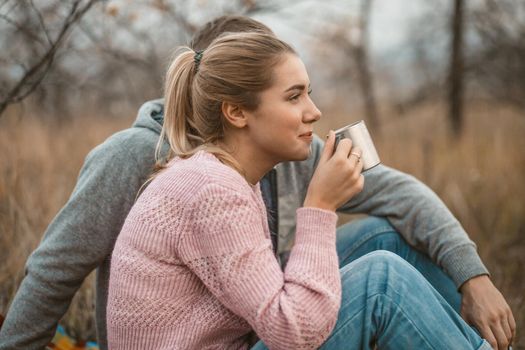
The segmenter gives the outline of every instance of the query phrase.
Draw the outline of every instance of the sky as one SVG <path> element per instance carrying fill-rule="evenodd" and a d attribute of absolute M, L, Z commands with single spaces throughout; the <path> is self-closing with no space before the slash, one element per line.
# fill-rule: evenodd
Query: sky
<path fill-rule="evenodd" d="M 414 20 L 428 5 L 428 3 L 420 0 L 373 0 L 370 25 L 370 49 L 373 56 L 380 56 L 387 55 L 393 50 L 398 50 L 403 44 L 406 39 Z M 314 21 L 324 17 L 321 14 L 324 10 L 327 14 L 333 12 L 346 13 L 350 14 L 354 13 L 358 13 L 361 0 L 332 1 L 327 0 L 325 1 L 304 1 L 303 4 L 287 10 L 289 12 L 295 12 L 302 10 L 308 15 L 309 11 L 314 10 L 316 13 L 309 17 Z M 290 25 L 292 16 L 287 17 L 285 10 L 283 15 L 276 16 L 272 14 L 254 16 L 268 25 L 280 36 L 287 41 L 294 42 L 294 38 L 298 35 L 305 35 L 299 26 Z M 298 20 L 306 23 L 308 26 L 308 20 L 304 21 L 304 16 Z"/>
<path fill-rule="evenodd" d="M 415 18 L 421 13 L 425 6 L 421 0 L 375 0 L 372 11 L 371 30 L 370 44 L 372 52 L 379 56 L 386 54 L 402 45 L 408 34 L 410 29 L 410 25 Z"/>
<path fill-rule="evenodd" d="M 428 1 L 414 0 L 373 0 L 370 22 L 369 53 L 372 64 L 372 70 L 376 72 L 386 72 L 390 79 L 390 85 L 396 85 L 399 93 L 409 92 L 412 86 L 417 80 L 411 62 L 413 51 L 409 39 L 419 16 L 428 11 L 428 7 L 438 3 L 433 0 Z M 323 24 L 330 23 L 332 16 L 344 16 L 343 21 L 352 21 L 352 16 L 359 14 L 359 7 L 362 0 L 322 0 L 303 1 L 300 5 L 286 9 L 279 14 L 272 13 L 260 15 L 253 17 L 266 24 L 280 37 L 292 44 L 302 57 L 308 67 L 313 67 L 315 58 L 310 57 L 308 46 L 313 42 L 308 39 L 309 26 L 316 27 L 317 21 Z M 378 84 L 378 88 L 385 87 L 388 94 L 391 89 L 384 84 Z M 318 72 L 310 70 L 311 78 L 315 79 Z"/>

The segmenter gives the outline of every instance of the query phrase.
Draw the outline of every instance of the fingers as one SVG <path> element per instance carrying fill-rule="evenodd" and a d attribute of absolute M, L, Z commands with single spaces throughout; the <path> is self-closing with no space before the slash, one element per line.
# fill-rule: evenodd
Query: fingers
<path fill-rule="evenodd" d="M 334 152 L 335 138 L 335 132 L 332 130 L 330 130 L 327 136 L 323 151 L 320 158 L 319 163 L 324 163 L 329 160 L 332 156 Z"/>
<path fill-rule="evenodd" d="M 516 331 L 516 323 L 512 312 L 509 307 L 509 309 L 507 313 L 508 323 L 510 327 L 511 333 L 511 342 L 510 340 L 511 344 L 514 339 L 515 339 Z"/>
<path fill-rule="evenodd" d="M 352 148 L 348 157 L 348 161 L 350 166 L 351 172 L 350 180 L 352 185 L 351 184 L 352 192 L 352 196 L 362 191 L 364 187 L 364 177 L 362 173 L 363 167 L 363 163 L 361 159 L 362 154 L 362 150 L 357 147 Z"/>
<path fill-rule="evenodd" d="M 497 322 L 491 325 L 486 325 L 480 328 L 481 336 L 489 342 L 493 349 L 502 350 L 507 350 L 510 344 L 511 344 L 510 329 L 509 329 L 508 333 L 504 330 L 506 322 L 506 319 L 505 322 Z"/>
<path fill-rule="evenodd" d="M 500 322 L 501 326 L 502 329 L 506 338 L 508 344 L 510 344 L 512 340 L 513 336 L 507 315 L 504 315 Z"/>
<path fill-rule="evenodd" d="M 362 163 L 363 163 L 361 159 L 362 155 L 362 150 L 358 147 L 352 147 L 352 141 L 349 139 L 342 139 L 338 144 L 337 148 L 335 152 L 334 157 L 338 157 L 339 161 L 344 161 L 349 163 L 351 172 L 358 170 L 358 174 L 360 174 L 362 170 Z"/>
<path fill-rule="evenodd" d="M 507 349 L 512 342 L 516 331 L 516 324 L 510 308 L 502 295 L 492 283 L 486 275 L 472 278 L 466 282 L 460 287 L 463 295 L 462 300 L 461 315 L 468 323 L 473 325 L 480 330 L 482 337 L 486 339 L 494 349 Z"/>
<path fill-rule="evenodd" d="M 505 303 L 504 308 L 499 311 L 498 316 L 493 318 L 489 325 L 497 341 L 498 349 L 507 349 L 511 345 L 515 335 L 515 330 L 516 326 L 514 318 L 511 310 L 509 306 Z"/>
<path fill-rule="evenodd" d="M 345 138 L 340 140 L 335 151 L 335 155 L 341 158 L 348 158 L 349 155 L 352 148 L 352 142 L 349 138 Z"/>
<path fill-rule="evenodd" d="M 492 332 L 497 341 L 497 345 L 496 349 L 501 350 L 506 350 L 508 349 L 509 341 L 501 324 L 502 323 L 497 323 L 491 327 Z"/>
<path fill-rule="evenodd" d="M 361 148 L 357 147 L 352 147 L 352 141 L 349 139 L 344 139 L 340 141 L 338 146 L 336 150 L 337 156 L 340 160 L 346 162 L 351 167 L 347 168 L 354 174 L 352 179 L 354 183 L 357 182 L 358 178 L 361 174 L 363 167 L 362 156 L 362 152 Z"/>
<path fill-rule="evenodd" d="M 479 328 L 482 338 L 484 338 L 490 344 L 493 349 L 498 349 L 497 345 L 497 341 L 489 326 L 484 326 Z"/>
<path fill-rule="evenodd" d="M 353 147 L 351 150 L 349 156 L 348 154 L 348 159 L 349 159 L 354 168 L 360 163 L 362 166 L 361 156 L 362 158 L 362 150 L 358 147 Z"/>

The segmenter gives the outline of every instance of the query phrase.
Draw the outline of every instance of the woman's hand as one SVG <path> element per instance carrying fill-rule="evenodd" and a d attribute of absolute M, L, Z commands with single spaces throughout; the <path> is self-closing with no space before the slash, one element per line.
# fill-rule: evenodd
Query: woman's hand
<path fill-rule="evenodd" d="M 334 211 L 358 193 L 362 191 L 364 184 L 364 177 L 361 173 L 363 167 L 363 163 L 360 159 L 363 151 L 356 147 L 352 148 L 352 140 L 344 138 L 340 141 L 337 148 L 334 153 L 335 136 L 335 132 L 331 130 L 326 141 L 321 157 L 310 183 L 304 203 L 304 207 L 314 207 Z"/>

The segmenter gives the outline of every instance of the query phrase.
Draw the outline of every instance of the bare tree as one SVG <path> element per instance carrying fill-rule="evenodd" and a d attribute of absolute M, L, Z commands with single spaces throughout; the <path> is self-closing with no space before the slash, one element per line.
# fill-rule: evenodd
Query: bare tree
<path fill-rule="evenodd" d="M 469 75 L 478 86 L 490 96 L 521 110 L 525 109 L 525 43 L 523 39 L 525 35 L 525 0 L 483 0 L 479 6 L 475 7 L 472 11 L 473 30 L 479 42 L 469 53 Z"/>
<path fill-rule="evenodd" d="M 451 24 L 451 45 L 450 56 L 449 79 L 449 117 L 453 133 L 458 138 L 461 134 L 463 126 L 463 91 L 464 87 L 463 82 L 463 51 L 464 5 L 463 0 L 454 0 L 454 9 Z"/>
<path fill-rule="evenodd" d="M 347 102 L 350 96 L 356 95 L 363 106 L 363 112 L 369 127 L 376 135 L 380 134 L 380 127 L 373 74 L 372 73 L 369 46 L 370 37 L 369 32 L 373 4 L 373 0 L 362 0 L 355 11 L 355 15 L 333 13 L 325 18 L 325 22 L 321 31 L 321 36 L 317 32 L 316 44 L 312 46 L 320 62 L 330 62 L 321 67 L 328 72 L 331 87 L 337 86 L 343 91 Z"/>
<path fill-rule="evenodd" d="M 158 0 L 125 4 L 113 3 L 97 6 L 87 13 L 90 7 L 101 0 L 70 0 L 66 3 L 59 0 L 49 0 L 36 5 L 30 0 L 8 0 L 0 3 L 0 28 L 4 35 L 0 39 L 0 62 L 7 63 L 0 66 L 0 112 L 4 111 L 8 105 L 22 101 L 29 96 L 28 105 L 36 107 L 41 115 L 60 120 L 70 117 L 78 110 L 96 112 L 121 114 L 140 101 L 158 97 L 161 93 L 164 69 L 174 48 L 187 43 L 193 34 L 203 22 L 219 15 L 240 13 L 252 15 L 284 8 L 282 4 L 268 2 L 263 5 L 253 0 L 240 0 L 233 2 L 223 2 L 222 7 L 214 6 L 202 7 L 198 1 Z M 200 14 L 198 21 L 192 15 L 197 8 Z"/>
<path fill-rule="evenodd" d="M 525 41 L 525 0 L 482 0 L 474 2 L 452 0 L 432 2 L 431 11 L 423 12 L 414 27 L 419 29 L 412 32 L 408 39 L 408 45 L 414 49 L 416 59 L 425 58 L 413 63 L 422 81 L 416 88 L 412 98 L 403 102 L 403 107 L 409 107 L 418 103 L 433 99 L 444 98 L 448 103 L 448 120 L 454 135 L 461 135 L 463 128 L 463 107 L 468 100 L 489 98 L 495 100 L 499 104 L 505 104 L 523 110 L 525 106 Z M 448 45 L 443 45 L 443 38 L 449 38 Z M 447 95 L 442 97 L 442 91 L 446 91 Z M 445 24 L 443 18 L 450 18 Z M 442 62 L 447 62 L 447 66 L 443 67 Z"/>
<path fill-rule="evenodd" d="M 371 11 L 373 0 L 362 0 L 361 5 L 360 14 L 357 27 L 359 35 L 355 38 L 355 42 L 349 47 L 357 66 L 357 72 L 360 89 L 365 108 L 365 113 L 371 129 L 377 134 L 380 132 L 380 124 L 378 118 L 377 104 L 375 96 L 374 81 L 370 70 L 369 47 L 369 34 Z"/>
<path fill-rule="evenodd" d="M 21 77 L 11 86 L 3 87 L 8 84 L 3 81 L 2 92 L 2 97 L 0 100 L 0 117 L 9 104 L 20 102 L 35 90 L 42 81 L 50 69 L 53 63 L 58 49 L 63 43 L 71 30 L 80 20 L 94 4 L 101 0 L 90 0 L 86 1 L 78 0 L 74 0 L 70 5 L 69 11 L 63 19 L 59 29 L 57 35 L 53 38 L 44 20 L 41 10 L 36 7 L 32 0 L 23 0 L 20 5 L 23 8 L 22 13 L 33 12 L 33 16 L 29 17 L 35 18 L 38 24 L 35 29 L 32 22 L 20 22 L 15 18 L 10 17 L 8 13 L 0 13 L 0 18 L 10 25 L 22 32 L 28 37 L 42 45 L 43 49 L 33 58 L 29 68 L 22 63 L 18 64 L 24 71 Z M 10 3 L 8 0 L 3 6 Z M 40 33 L 44 33 L 44 39 Z"/>

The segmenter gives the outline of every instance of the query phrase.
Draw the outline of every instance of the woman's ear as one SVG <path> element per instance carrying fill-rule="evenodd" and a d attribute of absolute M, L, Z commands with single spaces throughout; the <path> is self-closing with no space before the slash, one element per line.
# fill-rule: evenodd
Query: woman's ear
<path fill-rule="evenodd" d="M 247 117 L 243 110 L 239 105 L 224 101 L 223 101 L 221 106 L 223 115 L 230 125 L 237 128 L 244 128 L 247 124 Z"/>

